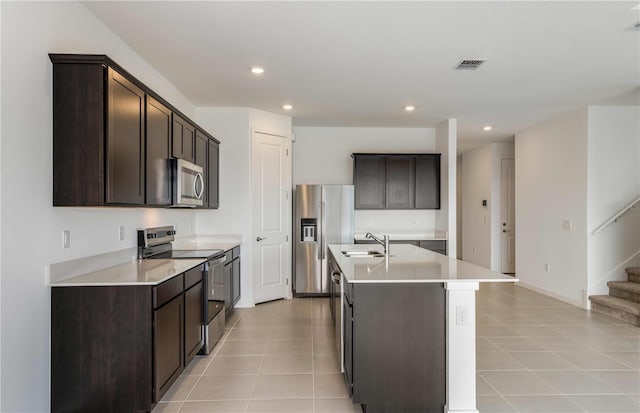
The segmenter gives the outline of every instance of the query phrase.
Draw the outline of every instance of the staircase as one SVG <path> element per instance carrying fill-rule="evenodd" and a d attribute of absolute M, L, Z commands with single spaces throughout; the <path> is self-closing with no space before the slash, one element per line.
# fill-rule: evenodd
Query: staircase
<path fill-rule="evenodd" d="M 591 310 L 596 312 L 601 313 L 629 324 L 640 327 L 640 267 L 632 267 L 626 269 L 628 281 L 611 281 L 607 283 L 609 290 L 609 295 L 600 295 L 590 296 L 591 306 Z"/>

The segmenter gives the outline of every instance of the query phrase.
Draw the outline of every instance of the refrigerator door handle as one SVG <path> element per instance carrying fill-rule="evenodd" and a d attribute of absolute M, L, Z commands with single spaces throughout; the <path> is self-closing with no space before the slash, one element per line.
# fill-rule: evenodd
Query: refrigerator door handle
<path fill-rule="evenodd" d="M 322 237 L 321 248 L 322 252 L 321 259 L 325 259 L 326 241 L 326 208 L 326 203 L 323 199 L 322 203 L 321 216 L 321 229 Z"/>

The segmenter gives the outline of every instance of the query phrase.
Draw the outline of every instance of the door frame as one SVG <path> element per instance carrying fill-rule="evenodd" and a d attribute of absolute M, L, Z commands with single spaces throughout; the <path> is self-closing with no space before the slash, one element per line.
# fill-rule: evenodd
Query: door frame
<path fill-rule="evenodd" d="M 504 250 L 502 230 L 502 226 L 504 214 L 503 195 L 503 189 L 504 185 L 503 178 L 503 167 L 504 161 L 514 161 L 514 183 L 515 181 L 515 159 L 512 157 L 499 157 L 500 173 L 500 179 L 498 204 L 499 206 L 498 220 L 497 224 L 499 237 L 497 249 L 498 253 L 498 272 L 505 274 L 515 274 L 515 244 L 514 247 L 514 267 L 512 272 L 507 273 L 503 272 L 503 255 Z M 513 201 L 515 205 L 515 188 L 514 186 Z M 513 225 L 515 233 L 515 215 Z"/>
<path fill-rule="evenodd" d="M 291 133 L 283 133 L 283 131 L 277 131 L 266 128 L 256 128 L 250 127 L 250 162 L 251 166 L 250 179 L 250 186 L 253 190 L 253 174 L 256 167 L 256 158 L 253 151 L 256 134 L 267 135 L 285 140 L 285 147 L 287 154 L 283 167 L 286 196 L 284 204 L 286 209 L 285 214 L 286 218 L 284 222 L 285 226 L 286 240 L 284 261 L 285 277 L 287 283 L 286 294 L 283 298 L 290 299 L 293 297 L 292 290 L 292 281 L 291 277 L 292 271 L 292 209 L 292 142 Z M 252 278 L 251 282 L 253 299 L 254 306 L 256 302 L 256 293 L 258 285 L 258 273 L 254 271 L 257 266 L 258 254 L 254 252 L 256 243 L 255 222 L 253 222 L 255 198 L 251 190 L 251 238 L 249 241 L 251 244 L 251 268 Z"/>

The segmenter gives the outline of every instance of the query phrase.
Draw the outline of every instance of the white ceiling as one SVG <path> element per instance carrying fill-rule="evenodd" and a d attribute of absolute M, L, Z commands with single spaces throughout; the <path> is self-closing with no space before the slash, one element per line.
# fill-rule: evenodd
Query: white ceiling
<path fill-rule="evenodd" d="M 413 127 L 432 126 L 448 117 L 457 118 L 461 145 L 501 140 L 556 113 L 605 100 L 629 92 L 640 85 L 640 31 L 631 27 L 640 20 L 639 1 L 561 2 L 123 2 L 86 2 L 85 6 L 185 94 L 197 106 L 248 106 L 284 114 L 283 103 L 295 105 L 290 113 L 296 126 L 368 126 Z M 488 58 L 480 70 L 463 72 L 452 70 L 462 58 Z M 263 65 L 266 71 L 260 78 L 249 73 L 252 65 Z M 407 103 L 417 106 L 412 114 L 402 110 Z M 484 124 L 494 125 L 492 132 L 481 131 Z"/>

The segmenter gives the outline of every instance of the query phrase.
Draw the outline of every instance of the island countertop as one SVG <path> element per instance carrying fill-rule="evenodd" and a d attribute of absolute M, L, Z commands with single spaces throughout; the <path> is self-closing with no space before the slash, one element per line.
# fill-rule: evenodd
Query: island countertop
<path fill-rule="evenodd" d="M 383 252 L 383 248 L 379 245 L 347 244 L 331 244 L 329 248 L 348 283 L 438 283 L 461 282 L 518 282 L 517 278 L 501 274 L 479 266 L 408 244 L 390 244 L 390 253 L 388 258 L 353 257 L 349 258 L 342 254 L 343 251 L 365 251 L 372 250 Z"/>

